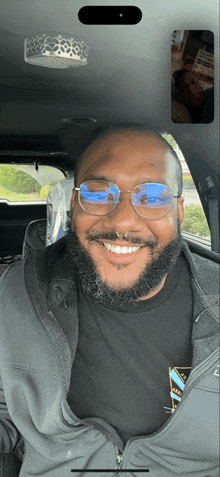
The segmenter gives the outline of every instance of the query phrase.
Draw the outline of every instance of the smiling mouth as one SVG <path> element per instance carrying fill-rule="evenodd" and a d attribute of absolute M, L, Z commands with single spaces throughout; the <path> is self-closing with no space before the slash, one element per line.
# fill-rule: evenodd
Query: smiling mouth
<path fill-rule="evenodd" d="M 136 252 L 142 247 L 140 246 L 129 246 L 131 247 L 123 246 L 122 248 L 122 246 L 110 244 L 109 242 L 103 242 L 103 244 L 106 248 L 109 251 L 116 254 L 131 254 Z"/>

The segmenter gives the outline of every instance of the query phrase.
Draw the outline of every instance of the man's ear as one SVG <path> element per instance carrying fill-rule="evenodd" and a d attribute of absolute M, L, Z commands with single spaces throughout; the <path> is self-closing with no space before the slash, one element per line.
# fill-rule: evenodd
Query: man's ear
<path fill-rule="evenodd" d="M 181 195 L 178 199 L 178 215 L 180 223 L 180 228 L 182 228 L 185 215 L 184 203 L 184 199 Z"/>

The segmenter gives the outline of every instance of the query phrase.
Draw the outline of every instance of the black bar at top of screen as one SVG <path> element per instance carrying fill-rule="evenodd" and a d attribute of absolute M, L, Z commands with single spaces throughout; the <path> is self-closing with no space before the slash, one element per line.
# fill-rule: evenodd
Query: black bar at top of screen
<path fill-rule="evenodd" d="M 119 473 L 126 472 L 133 472 L 140 473 L 149 472 L 149 469 L 144 469 L 140 470 L 136 469 L 122 469 L 118 468 L 120 469 L 87 469 L 88 470 L 80 469 L 71 469 L 71 472 L 81 472 L 85 473 L 88 472 L 103 472 L 107 473 L 108 472 L 115 472 Z"/>
<path fill-rule="evenodd" d="M 78 13 L 78 17 L 81 23 L 88 25 L 134 25 L 140 22 L 142 17 L 142 12 L 138 7 L 134 6 L 85 6 L 80 9 Z"/>

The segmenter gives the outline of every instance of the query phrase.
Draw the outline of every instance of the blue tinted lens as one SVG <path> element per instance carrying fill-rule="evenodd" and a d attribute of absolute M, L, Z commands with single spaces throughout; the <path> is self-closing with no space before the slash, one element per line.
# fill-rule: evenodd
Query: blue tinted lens
<path fill-rule="evenodd" d="M 108 204 L 112 203 L 113 204 L 117 203 L 119 195 L 119 191 L 116 185 L 102 182 L 91 181 L 92 182 L 83 183 L 80 190 L 81 198 L 88 203 L 99 204 Z"/>
<path fill-rule="evenodd" d="M 142 184 L 136 187 L 133 195 L 133 199 L 134 205 L 139 206 L 150 208 L 166 207 L 172 203 L 173 197 L 171 191 L 166 186 L 162 184 L 152 183 Z"/>

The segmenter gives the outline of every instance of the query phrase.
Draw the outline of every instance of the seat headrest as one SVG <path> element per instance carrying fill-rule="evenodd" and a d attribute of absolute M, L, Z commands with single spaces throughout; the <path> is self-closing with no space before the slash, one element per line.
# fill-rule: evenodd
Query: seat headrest
<path fill-rule="evenodd" d="M 24 258 L 26 251 L 30 249 L 42 249 L 45 247 L 46 239 L 46 219 L 39 219 L 33 221 L 29 223 L 26 229 L 23 245 L 22 254 L 22 258 Z"/>

